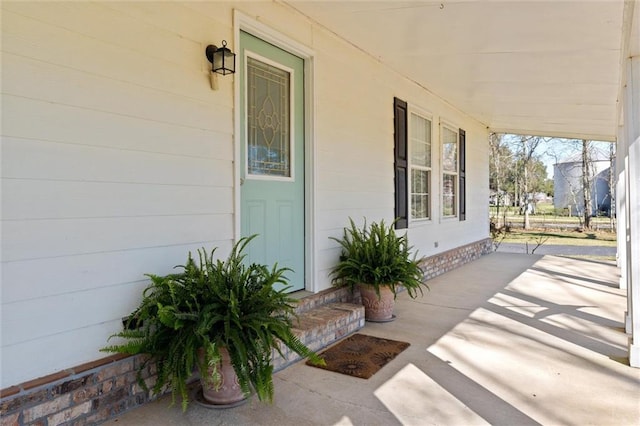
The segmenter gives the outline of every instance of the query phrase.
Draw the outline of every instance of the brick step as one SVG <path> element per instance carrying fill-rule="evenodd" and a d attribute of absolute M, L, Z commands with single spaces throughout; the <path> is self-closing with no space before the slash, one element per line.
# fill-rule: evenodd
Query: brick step
<path fill-rule="evenodd" d="M 364 327 L 364 306 L 351 303 L 335 302 L 318 306 L 298 314 L 298 318 L 294 320 L 294 334 L 310 349 L 317 351 Z M 279 370 L 299 360 L 299 355 L 285 348 L 283 352 L 284 358 L 274 351 L 273 361 L 274 369 Z"/>
<path fill-rule="evenodd" d="M 310 310 L 332 303 L 359 303 L 358 294 L 353 296 L 347 287 L 342 287 L 338 288 L 331 288 L 315 293 L 307 293 L 303 292 L 297 301 L 295 312 L 299 315 Z M 299 294 L 297 293 L 291 293 L 294 298 Z"/>

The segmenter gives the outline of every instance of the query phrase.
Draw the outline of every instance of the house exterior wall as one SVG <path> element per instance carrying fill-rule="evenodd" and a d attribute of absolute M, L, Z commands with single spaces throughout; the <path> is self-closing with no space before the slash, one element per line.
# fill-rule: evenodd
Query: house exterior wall
<path fill-rule="evenodd" d="M 164 274 L 185 260 L 188 251 L 217 245 L 224 256 L 237 236 L 236 186 L 234 179 L 235 146 L 234 76 L 219 77 L 219 91 L 210 90 L 205 46 L 226 39 L 234 51 L 234 9 L 313 50 L 314 85 L 311 170 L 313 180 L 311 221 L 313 278 L 307 287 L 314 292 L 330 287 L 328 274 L 340 251 L 329 237 L 340 235 L 349 217 L 393 220 L 394 205 L 393 160 L 393 96 L 432 114 L 434 142 L 438 141 L 440 120 L 466 130 L 467 162 L 467 221 L 440 218 L 438 143 L 434 143 L 434 217 L 430 222 L 409 224 L 409 239 L 421 255 L 430 256 L 488 237 L 488 148 L 486 127 L 393 70 L 284 5 L 270 2 L 98 3 L 2 2 L 2 383 L 2 388 L 100 358 L 108 336 L 121 328 L 121 320 L 138 304 L 141 290 L 146 286 L 145 273 Z"/>

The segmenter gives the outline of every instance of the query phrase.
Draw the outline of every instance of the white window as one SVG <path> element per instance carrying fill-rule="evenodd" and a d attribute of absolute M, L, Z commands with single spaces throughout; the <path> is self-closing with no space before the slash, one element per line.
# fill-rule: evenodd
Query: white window
<path fill-rule="evenodd" d="M 410 204 L 411 220 L 418 220 L 429 219 L 431 216 L 431 186 L 432 176 L 431 153 L 432 145 L 431 141 L 432 125 L 431 120 L 428 119 L 415 113 L 410 113 L 410 131 L 409 135 L 410 153 L 410 183 L 411 191 Z"/>
<path fill-rule="evenodd" d="M 445 125 L 442 125 L 441 137 L 442 151 L 442 217 L 453 217 L 457 216 L 458 192 L 458 131 Z"/>

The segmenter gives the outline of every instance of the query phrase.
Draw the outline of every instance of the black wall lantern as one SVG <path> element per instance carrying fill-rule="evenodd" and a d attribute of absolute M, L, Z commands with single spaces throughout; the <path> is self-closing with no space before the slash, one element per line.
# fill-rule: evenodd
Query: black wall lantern
<path fill-rule="evenodd" d="M 235 60 L 236 54 L 226 47 L 227 43 L 224 39 L 220 48 L 214 45 L 208 45 L 205 52 L 207 58 L 212 64 L 212 72 L 224 75 L 235 73 Z"/>

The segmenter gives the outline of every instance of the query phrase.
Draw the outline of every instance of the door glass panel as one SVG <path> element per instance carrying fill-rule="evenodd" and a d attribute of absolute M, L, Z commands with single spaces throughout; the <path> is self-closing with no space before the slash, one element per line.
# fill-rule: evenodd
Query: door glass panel
<path fill-rule="evenodd" d="M 290 111 L 290 73 L 260 61 L 250 56 L 247 61 L 247 170 L 249 175 L 255 175 L 285 177 L 291 177 Z"/>

